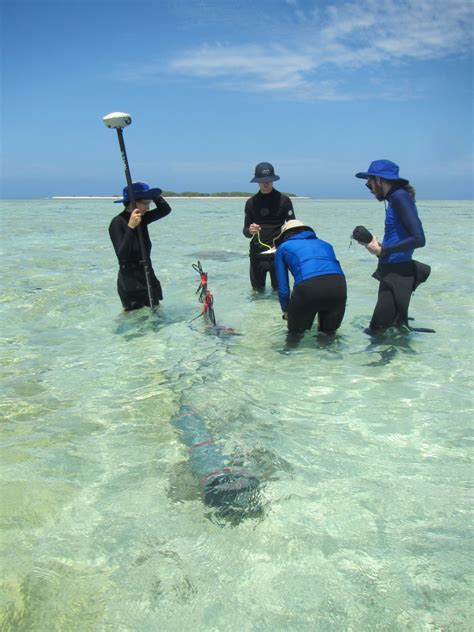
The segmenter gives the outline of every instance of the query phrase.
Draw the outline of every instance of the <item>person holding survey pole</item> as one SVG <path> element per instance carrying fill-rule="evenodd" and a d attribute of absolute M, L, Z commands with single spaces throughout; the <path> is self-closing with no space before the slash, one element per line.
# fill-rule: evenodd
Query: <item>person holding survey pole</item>
<path fill-rule="evenodd" d="M 153 271 L 150 260 L 151 242 L 148 232 L 147 225 L 170 214 L 171 208 L 161 196 L 162 190 L 158 188 L 152 189 L 145 182 L 132 182 L 123 133 L 123 129 L 132 123 L 132 119 L 129 113 L 121 112 L 112 112 L 102 119 L 107 128 L 116 130 L 127 185 L 123 190 L 123 198 L 115 202 L 124 203 L 124 210 L 112 220 L 108 229 L 120 266 L 117 284 L 117 289 L 125 311 L 142 308 L 147 305 L 153 312 L 163 297 L 160 283 Z M 148 211 L 152 200 L 155 205 L 155 209 Z"/>
<path fill-rule="evenodd" d="M 119 262 L 119 270 L 117 284 L 117 288 L 124 310 L 128 311 L 147 306 L 158 306 L 159 302 L 163 298 L 161 285 L 153 270 L 149 259 L 152 246 L 148 231 L 148 225 L 168 215 L 171 211 L 171 207 L 161 196 L 162 190 L 158 188 L 151 188 L 145 182 L 133 182 L 133 191 L 135 198 L 135 208 L 130 204 L 128 187 L 123 188 L 123 198 L 115 202 L 124 204 L 124 210 L 112 220 L 109 227 L 109 234 Z M 138 229 L 142 231 L 143 243 L 149 264 L 150 287 L 152 298 L 150 302 L 144 267 L 143 268 L 141 246 L 138 234 Z M 150 205 L 153 201 L 155 208 L 150 210 Z"/>
<path fill-rule="evenodd" d="M 274 189 L 273 182 L 281 179 L 274 172 L 274 167 L 269 163 L 263 162 L 256 165 L 254 178 L 250 181 L 259 183 L 259 191 L 246 201 L 243 233 L 246 237 L 251 239 L 249 251 L 250 263 L 250 279 L 253 290 L 264 291 L 267 272 L 270 273 L 272 289 L 277 290 L 277 281 L 274 264 L 274 256 L 273 241 L 279 233 L 284 222 L 295 218 L 292 202 L 288 196 Z"/>

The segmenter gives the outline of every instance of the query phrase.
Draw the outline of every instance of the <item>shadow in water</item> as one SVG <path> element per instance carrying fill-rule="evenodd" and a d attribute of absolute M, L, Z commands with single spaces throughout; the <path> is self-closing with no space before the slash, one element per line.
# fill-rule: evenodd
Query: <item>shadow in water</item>
<path fill-rule="evenodd" d="M 219 250 L 214 250 L 200 251 L 192 253 L 189 253 L 185 256 L 195 259 L 202 260 L 206 260 L 208 259 L 216 261 L 226 262 L 244 258 L 241 252 L 223 250 Z"/>
<path fill-rule="evenodd" d="M 300 347 L 311 348 L 321 350 L 325 350 L 333 352 L 340 352 L 341 348 L 341 344 L 344 340 L 344 337 L 337 334 L 327 334 L 323 332 L 318 332 L 314 335 L 310 334 L 310 332 L 296 333 L 287 332 L 286 337 L 285 346 L 277 352 L 285 355 L 289 354 Z"/>
<path fill-rule="evenodd" d="M 364 330 L 370 337 L 370 341 L 365 350 L 366 353 L 374 353 L 379 354 L 379 358 L 363 365 L 373 367 L 386 366 L 396 358 L 399 353 L 410 354 L 417 354 L 410 344 L 410 331 L 402 328 L 391 328 L 382 332 L 378 332 L 368 329 Z"/>
<path fill-rule="evenodd" d="M 229 340 L 237 336 L 242 336 L 242 334 L 233 328 L 217 324 L 215 325 L 210 322 L 208 318 L 205 317 L 200 319 L 195 319 L 191 321 L 190 328 L 194 331 L 202 331 L 205 335 L 218 337 L 225 340 Z M 200 321 L 201 325 L 197 325 Z"/>
<path fill-rule="evenodd" d="M 157 310 L 151 310 L 147 306 L 140 309 L 127 312 L 123 312 L 117 319 L 117 325 L 114 332 L 117 335 L 123 336 L 126 339 L 135 339 L 146 335 L 150 332 L 158 332 L 165 326 L 173 322 L 161 309 Z"/>

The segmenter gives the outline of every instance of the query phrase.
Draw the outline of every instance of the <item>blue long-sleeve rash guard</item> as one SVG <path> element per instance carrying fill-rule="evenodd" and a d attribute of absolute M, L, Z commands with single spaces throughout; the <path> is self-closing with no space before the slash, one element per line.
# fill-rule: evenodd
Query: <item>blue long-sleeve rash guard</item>
<path fill-rule="evenodd" d="M 314 230 L 304 230 L 289 237 L 277 248 L 275 256 L 275 269 L 277 274 L 279 299 L 282 311 L 287 312 L 290 298 L 289 278 L 288 269 L 294 277 L 294 286 L 312 277 L 336 274 L 343 275 L 342 269 L 335 255 L 333 248 L 329 243 L 317 238 Z"/>
<path fill-rule="evenodd" d="M 387 196 L 388 205 L 386 210 L 384 238 L 382 244 L 382 253 L 380 259 L 380 263 L 397 263 L 411 260 L 415 248 L 423 247 L 426 241 L 423 229 L 413 197 L 402 187 L 389 192 Z"/>

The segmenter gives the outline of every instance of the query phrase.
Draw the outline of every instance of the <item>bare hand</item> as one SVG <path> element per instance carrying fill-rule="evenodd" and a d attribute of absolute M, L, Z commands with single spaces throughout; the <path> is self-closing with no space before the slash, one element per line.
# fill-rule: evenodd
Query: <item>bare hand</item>
<path fill-rule="evenodd" d="M 282 315 L 282 319 L 287 321 L 288 319 L 288 314 L 287 312 L 283 312 Z"/>
<path fill-rule="evenodd" d="M 134 209 L 131 214 L 129 219 L 128 226 L 133 229 L 134 229 L 139 226 L 142 220 L 142 215 L 138 209 Z"/>
<path fill-rule="evenodd" d="M 377 238 L 377 237 L 374 236 L 372 240 L 372 241 L 367 244 L 365 244 L 366 249 L 372 254 L 377 255 L 375 256 L 380 256 L 380 255 L 382 248 L 380 243 Z"/>
<path fill-rule="evenodd" d="M 253 224 L 250 224 L 249 229 L 250 234 L 253 235 L 257 233 L 261 230 L 261 225 L 255 223 L 251 223 Z"/>

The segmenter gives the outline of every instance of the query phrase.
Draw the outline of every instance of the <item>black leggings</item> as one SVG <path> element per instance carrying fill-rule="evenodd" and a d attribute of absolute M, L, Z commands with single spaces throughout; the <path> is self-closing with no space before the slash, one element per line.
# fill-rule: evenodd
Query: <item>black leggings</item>
<path fill-rule="evenodd" d="M 412 293 L 415 288 L 415 269 L 412 261 L 399 263 L 380 265 L 373 276 L 380 281 L 377 303 L 374 310 L 370 324 L 370 329 L 375 330 L 383 330 L 392 326 L 408 325 L 408 310 Z"/>
<path fill-rule="evenodd" d="M 141 308 L 146 306 L 150 306 L 150 302 L 148 292 L 148 290 L 144 291 L 139 291 L 125 292 L 118 282 L 117 287 L 124 311 L 130 311 Z M 157 307 L 162 299 L 162 294 L 161 287 L 152 284 L 151 291 L 154 307 Z"/>
<path fill-rule="evenodd" d="M 141 308 L 145 306 L 150 306 L 146 278 L 142 265 L 136 265 L 123 265 L 119 271 L 117 283 L 117 288 L 124 310 L 129 311 Z M 152 268 L 150 270 L 151 293 L 154 306 L 158 306 L 160 302 L 163 298 L 161 285 Z"/>
<path fill-rule="evenodd" d="M 252 287 L 256 290 L 261 291 L 265 289 L 267 271 L 270 275 L 272 289 L 276 290 L 278 287 L 274 262 L 274 254 L 269 255 L 253 256 L 250 257 L 250 263 L 249 274 Z"/>
<path fill-rule="evenodd" d="M 346 281 L 343 275 L 334 274 L 313 277 L 302 282 L 294 287 L 288 307 L 288 330 L 292 333 L 301 333 L 312 328 L 316 314 L 318 314 L 318 330 L 330 334 L 334 333 L 339 327 L 344 317 L 347 294 Z"/>
<path fill-rule="evenodd" d="M 399 313 L 393 292 L 389 287 L 382 283 L 380 283 L 379 287 L 377 303 L 373 313 L 369 327 L 373 330 L 384 330 L 391 326 L 395 326 L 403 324 L 403 322 L 399 317 Z"/>

